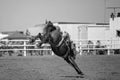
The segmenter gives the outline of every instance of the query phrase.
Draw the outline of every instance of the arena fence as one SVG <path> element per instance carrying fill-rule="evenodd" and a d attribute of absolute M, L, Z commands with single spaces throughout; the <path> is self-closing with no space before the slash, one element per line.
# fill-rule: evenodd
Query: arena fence
<path fill-rule="evenodd" d="M 18 55 L 20 54 L 24 56 L 37 54 L 38 55 L 54 55 L 54 54 L 51 50 L 50 45 L 46 44 L 45 44 L 41 47 L 40 48 L 35 45 L 40 42 L 39 41 L 38 39 L 35 43 L 30 44 L 28 41 L 30 40 L 0 40 L 0 54 L 10 53 L 9 54 L 11 55 L 13 53 L 18 53 Z M 119 54 L 120 52 L 120 41 L 118 40 L 81 40 L 77 41 L 74 41 L 77 50 L 80 55 L 89 55 L 104 54 L 108 55 L 113 54 Z"/>
<path fill-rule="evenodd" d="M 45 44 L 41 47 L 40 48 L 36 46 L 37 44 L 38 42 L 39 44 L 39 40 L 38 40 L 34 43 L 30 44 L 29 41 L 30 40 L 1 40 L 0 43 L 0 52 L 3 53 L 11 53 L 15 52 L 16 53 L 20 53 L 18 54 L 23 53 L 20 55 L 27 56 L 27 54 L 29 54 L 33 55 L 37 53 L 37 55 L 46 55 L 44 54 L 49 55 L 47 54 L 53 55 L 53 52 L 51 50 L 49 45 L 47 44 Z"/>
<path fill-rule="evenodd" d="M 76 45 L 76 48 L 79 48 L 77 50 L 79 51 L 80 55 L 91 55 L 92 54 L 93 55 L 100 54 L 98 55 L 103 54 L 109 55 L 114 54 L 120 54 L 120 40 L 118 40 L 120 39 L 116 40 L 110 39 L 112 40 L 86 40 L 74 41 Z"/>

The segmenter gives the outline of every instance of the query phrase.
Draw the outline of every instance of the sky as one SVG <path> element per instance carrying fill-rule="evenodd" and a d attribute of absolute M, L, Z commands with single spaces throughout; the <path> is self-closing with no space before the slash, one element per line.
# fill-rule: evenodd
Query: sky
<path fill-rule="evenodd" d="M 97 23 L 101 23 L 108 22 L 109 21 L 109 17 L 110 13 L 114 10 L 109 10 L 105 8 L 108 7 L 120 7 L 120 0 L 0 0 L 0 32 L 5 31 L 16 31 L 14 30 L 21 31 L 25 31 L 27 28 L 32 27 L 35 25 L 45 23 L 45 20 L 49 20 L 53 22 L 84 22 Z"/>

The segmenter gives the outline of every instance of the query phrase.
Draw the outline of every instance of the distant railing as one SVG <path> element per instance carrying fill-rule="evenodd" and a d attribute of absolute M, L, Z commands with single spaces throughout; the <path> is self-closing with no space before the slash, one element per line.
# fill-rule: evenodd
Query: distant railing
<path fill-rule="evenodd" d="M 113 54 L 117 54 L 115 53 L 119 54 L 120 50 L 120 41 L 118 40 L 80 40 L 78 41 L 74 41 L 74 42 L 76 45 L 77 50 L 80 54 L 81 55 L 86 55 L 90 54 L 94 55 L 99 54 L 104 54 L 108 55 Z M 30 40 L 0 40 L 0 54 L 4 53 L 8 52 L 6 53 L 11 53 L 15 52 L 15 53 L 17 52 L 22 53 L 23 56 L 27 56 L 29 54 L 33 55 L 31 54 L 35 53 L 38 54 L 39 52 L 39 55 L 46 55 L 44 54 L 49 55 L 47 54 L 51 55 L 54 55 L 50 47 L 51 46 L 47 44 L 43 44 L 45 45 L 41 47 L 40 48 L 36 47 L 36 43 L 40 42 L 39 41 L 38 39 L 35 43 L 31 44 L 28 41 Z M 95 43 L 98 41 L 100 43 Z"/>

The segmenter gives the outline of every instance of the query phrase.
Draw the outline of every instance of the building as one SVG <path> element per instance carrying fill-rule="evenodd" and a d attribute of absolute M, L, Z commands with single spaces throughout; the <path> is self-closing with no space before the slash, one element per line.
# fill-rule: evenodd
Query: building
<path fill-rule="evenodd" d="M 73 41 L 77 44 L 76 45 L 77 50 L 79 50 L 79 46 L 82 45 L 86 44 L 85 45 L 88 43 L 88 40 L 93 40 L 95 41 L 91 41 L 95 44 L 96 44 L 96 40 L 103 40 L 108 39 L 108 35 L 110 25 L 109 27 L 109 23 L 89 23 L 73 22 L 53 22 L 53 24 L 60 27 L 61 31 L 65 32 L 63 31 L 65 31 L 69 33 L 72 41 Z M 28 28 L 28 32 L 29 31 L 31 35 L 35 36 L 36 35 L 40 32 L 41 34 L 43 31 L 43 29 L 45 25 L 44 24 L 40 24 L 38 25 L 33 26 L 35 27 Z M 83 41 L 79 43 L 80 42 L 77 42 L 81 40 L 85 40 L 87 41 Z"/>
<path fill-rule="evenodd" d="M 66 31 L 70 34 L 71 38 L 73 41 L 84 40 L 101 40 L 106 39 L 106 35 L 104 35 L 105 33 L 109 28 L 109 24 L 107 23 L 87 23 L 73 22 L 57 22 L 59 23 L 55 23 L 55 25 L 60 26 L 60 27 L 62 31 Z"/>
<path fill-rule="evenodd" d="M 8 36 L 9 35 L 5 34 L 0 33 L 0 40 Z"/>
<path fill-rule="evenodd" d="M 85 39 L 90 40 L 95 40 L 100 39 L 101 40 L 106 39 L 106 35 L 104 35 L 107 31 L 109 28 L 109 24 L 107 23 L 87 23 L 73 22 L 54 22 L 54 25 L 59 26 L 61 29 L 61 31 L 67 31 L 70 35 L 70 36 L 73 41 L 77 41 L 82 39 L 82 40 L 84 39 L 87 40 Z M 44 25 L 45 24 L 42 24 L 29 28 L 28 29 L 31 35 L 37 35 L 40 31 L 42 33 Z"/>
<path fill-rule="evenodd" d="M 14 40 L 17 39 L 15 40 L 22 39 L 26 39 L 30 38 L 26 35 L 25 35 L 23 31 L 6 31 L 1 33 L 9 36 L 7 36 L 2 39 Z"/>
<path fill-rule="evenodd" d="M 115 46 L 111 46 L 113 47 L 111 48 L 120 49 L 120 14 L 119 12 L 116 16 L 115 14 L 115 17 L 112 17 L 111 15 L 110 22 L 109 34 L 110 32 L 109 36 L 110 34 L 109 38 L 112 42 L 111 43 Z"/>

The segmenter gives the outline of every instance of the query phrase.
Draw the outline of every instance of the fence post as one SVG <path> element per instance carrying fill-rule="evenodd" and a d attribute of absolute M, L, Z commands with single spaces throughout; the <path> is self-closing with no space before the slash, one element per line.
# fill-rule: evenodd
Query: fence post
<path fill-rule="evenodd" d="M 51 53 L 53 54 L 51 54 L 53 57 L 54 53 L 51 49 Z"/>
<path fill-rule="evenodd" d="M 110 55 L 110 49 L 108 48 L 107 54 Z"/>
<path fill-rule="evenodd" d="M 108 42 L 109 43 L 107 49 L 107 54 L 110 55 L 110 52 L 111 44 L 109 39 Z"/>
<path fill-rule="evenodd" d="M 24 54 L 22 55 L 26 56 L 26 41 L 24 41 Z"/>
<path fill-rule="evenodd" d="M 81 45 L 80 41 L 79 39 L 78 46 L 78 50 L 80 55 L 82 55 L 82 51 L 83 51 L 81 46 L 82 44 Z"/>

